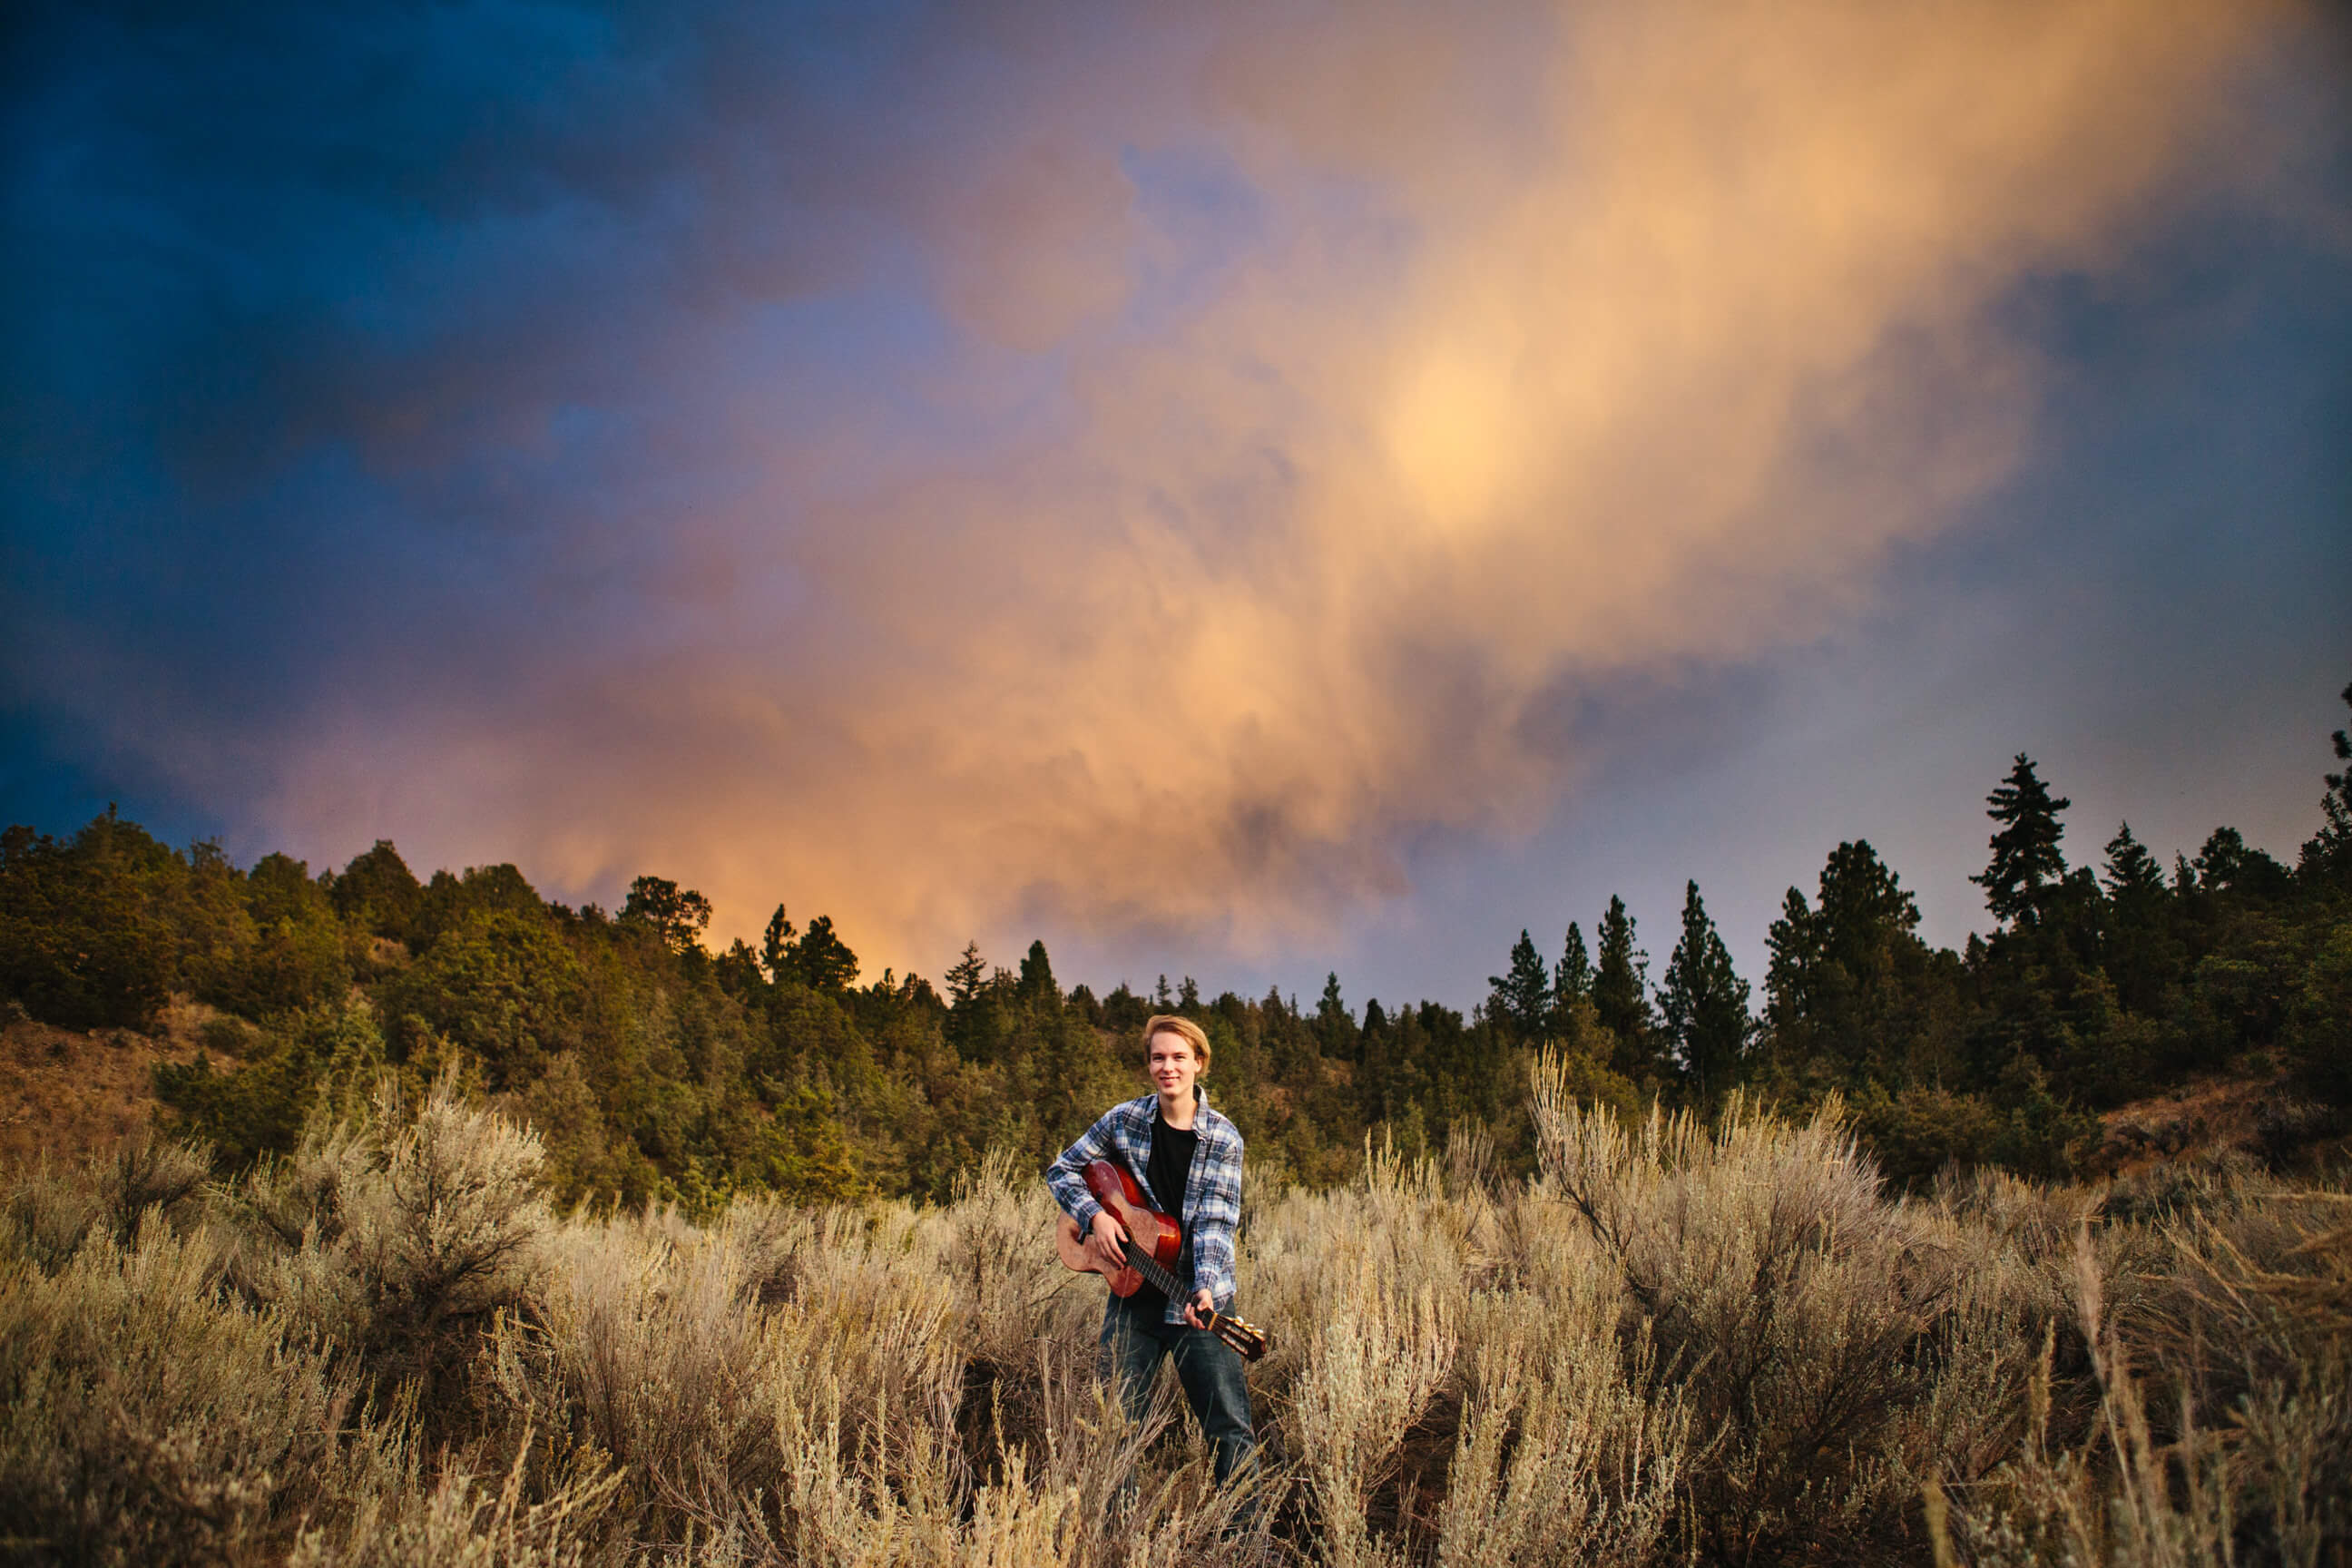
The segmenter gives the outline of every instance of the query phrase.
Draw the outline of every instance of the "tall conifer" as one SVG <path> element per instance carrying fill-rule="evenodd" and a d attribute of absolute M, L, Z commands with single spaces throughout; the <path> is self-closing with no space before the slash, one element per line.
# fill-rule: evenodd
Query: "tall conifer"
<path fill-rule="evenodd" d="M 1727 948 L 1705 910 L 1696 880 L 1687 883 L 1681 937 L 1672 955 L 1659 994 L 1660 1013 L 1685 1072 L 1702 1101 L 1718 1099 L 1736 1080 L 1751 1025 L 1748 1010 L 1749 985 L 1736 974 Z"/>
<path fill-rule="evenodd" d="M 1988 797 L 1988 816 L 2001 826 L 1988 842 L 1993 855 L 1986 871 L 1970 879 L 1985 888 L 1988 905 L 1997 919 L 2012 925 L 2035 925 L 2051 893 L 2063 883 L 2067 868 L 2058 847 L 2063 830 L 2057 815 L 2072 805 L 2068 798 L 2053 796 L 2037 775 L 2035 763 L 2023 752 L 2017 754 L 2007 780 Z"/>
<path fill-rule="evenodd" d="M 1552 1008 L 1551 983 L 1543 961 L 1524 927 L 1512 949 L 1507 974 L 1490 977 L 1490 1016 L 1507 1022 L 1519 1038 L 1528 1038 L 1542 1034 Z"/>
<path fill-rule="evenodd" d="M 1591 995 L 1599 1023 L 1617 1035 L 1628 1066 L 1637 1065 L 1644 1055 L 1652 1020 L 1647 994 L 1646 954 L 1635 948 L 1635 925 L 1621 897 L 1612 895 L 1599 928 L 1599 950 Z"/>
<path fill-rule="evenodd" d="M 1553 1002 L 1556 1018 L 1563 1022 L 1571 1013 L 1575 1004 L 1590 996 L 1593 981 L 1592 967 L 1580 926 L 1572 921 L 1567 930 L 1562 955 L 1554 973 Z"/>

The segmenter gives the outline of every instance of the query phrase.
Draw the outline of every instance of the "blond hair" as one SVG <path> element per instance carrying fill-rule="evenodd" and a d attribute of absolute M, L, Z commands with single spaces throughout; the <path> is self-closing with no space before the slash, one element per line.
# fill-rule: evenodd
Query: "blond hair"
<path fill-rule="evenodd" d="M 1208 1069 L 1212 1054 L 1210 1043 L 1204 1030 L 1192 1019 L 1171 1014 L 1151 1016 L 1144 1026 L 1142 1037 L 1148 1059 L 1152 1037 L 1162 1031 L 1176 1034 L 1189 1044 L 1203 1073 Z"/>

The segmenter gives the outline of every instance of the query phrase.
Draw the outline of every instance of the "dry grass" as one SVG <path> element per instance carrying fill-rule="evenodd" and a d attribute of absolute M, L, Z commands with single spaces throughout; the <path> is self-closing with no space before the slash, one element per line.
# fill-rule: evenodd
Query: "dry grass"
<path fill-rule="evenodd" d="M 72 1162 L 110 1148 L 148 1128 L 155 1112 L 154 1069 L 160 1062 L 186 1063 L 198 1053 L 197 1033 L 215 1013 L 205 1005 L 176 997 L 163 1012 L 151 1032 L 114 1029 L 77 1032 L 0 1015 L 0 1164 L 26 1164 L 45 1158 Z"/>
<path fill-rule="evenodd" d="M 2330 1563 L 2344 1561 L 2352 1466 L 2352 1212 L 2342 1198 L 2221 1171 L 2157 1208 L 1997 1177 L 1948 1184 L 1926 1202 L 1890 1199 L 1832 1114 L 1796 1126 L 1744 1107 L 1711 1125 L 1658 1117 L 1633 1127 L 1570 1102 L 1551 1068 L 1535 1082 L 1542 1178 L 1498 1184 L 1473 1149 L 1441 1169 L 1369 1149 L 1359 1180 L 1332 1192 L 1253 1192 L 1240 1261 L 1244 1303 L 1277 1338 L 1250 1378 L 1268 1462 L 1254 1495 L 1222 1493 L 1173 1387 L 1132 1427 L 1092 1375 L 1100 1288 L 1052 1261 L 1050 1204 L 1034 1173 L 992 1162 L 939 1209 L 885 1204 L 810 1212 L 746 1202 L 704 1227 L 671 1213 L 560 1219 L 538 1197 L 536 1139 L 448 1090 L 313 1131 L 298 1153 L 226 1190 L 198 1185 L 202 1152 L 142 1141 L 74 1170 L 24 1173 L 0 1205 L 0 1509 L 17 1561 L 557 1564 L 1611 1564 L 1692 1563 Z"/>

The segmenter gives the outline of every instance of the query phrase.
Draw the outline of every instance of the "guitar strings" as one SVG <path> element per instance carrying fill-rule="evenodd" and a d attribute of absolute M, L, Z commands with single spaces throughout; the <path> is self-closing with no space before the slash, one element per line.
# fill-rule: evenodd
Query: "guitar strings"
<path fill-rule="evenodd" d="M 1181 1293 L 1174 1279 L 1130 1237 L 1121 1244 L 1130 1265 L 1164 1295 L 1173 1299 Z M 1213 1325 L 1231 1324 L 1243 1334 L 1262 1338 L 1262 1332 L 1232 1314 L 1217 1313 L 1213 1310 L 1211 1315 Z"/>

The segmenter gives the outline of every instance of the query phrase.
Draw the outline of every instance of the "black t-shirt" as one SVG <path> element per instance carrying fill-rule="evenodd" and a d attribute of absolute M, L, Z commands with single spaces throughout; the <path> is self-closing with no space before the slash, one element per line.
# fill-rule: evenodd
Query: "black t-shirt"
<path fill-rule="evenodd" d="M 1184 1197 L 1198 1142 L 1197 1130 L 1176 1130 L 1155 1112 L 1151 1148 L 1145 1172 L 1148 1199 L 1154 1208 L 1182 1224 Z M 1129 1309 L 1154 1323 L 1163 1320 L 1168 1299 L 1147 1280 L 1127 1301 Z M 1191 1265 L 1189 1237 L 1176 1266 L 1171 1270 L 1181 1281 L 1188 1279 Z"/>

